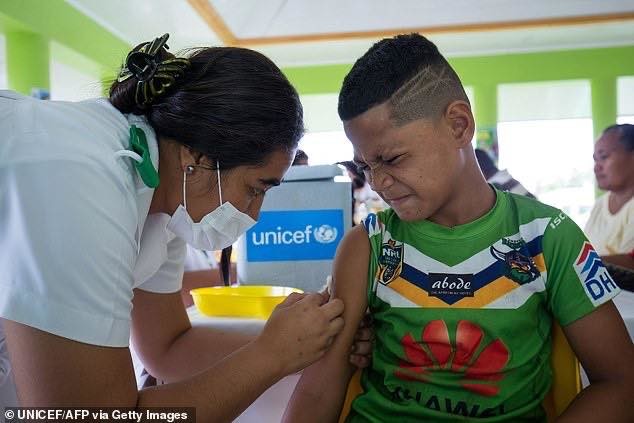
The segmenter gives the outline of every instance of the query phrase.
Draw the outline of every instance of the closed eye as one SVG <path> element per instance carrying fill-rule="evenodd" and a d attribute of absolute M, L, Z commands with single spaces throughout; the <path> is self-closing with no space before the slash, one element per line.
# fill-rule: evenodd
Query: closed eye
<path fill-rule="evenodd" d="M 254 187 L 251 187 L 251 195 L 254 197 L 260 196 L 264 196 L 266 193 L 266 191 L 267 190 Z"/>
<path fill-rule="evenodd" d="M 356 167 L 358 172 L 361 173 L 362 173 L 365 171 L 369 170 L 369 168 L 367 164 L 362 162 L 356 161 L 357 160 L 353 161 L 353 162 Z"/>
<path fill-rule="evenodd" d="M 406 154 L 402 154 L 395 156 L 389 159 L 385 159 L 384 162 L 388 164 L 395 164 L 399 159 L 405 155 Z"/>

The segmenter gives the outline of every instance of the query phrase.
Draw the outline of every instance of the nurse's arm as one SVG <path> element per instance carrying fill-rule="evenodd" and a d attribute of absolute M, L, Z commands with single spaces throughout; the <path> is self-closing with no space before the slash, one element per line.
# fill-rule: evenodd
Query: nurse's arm
<path fill-rule="evenodd" d="M 19 400 L 22 406 L 44 407 L 49 406 L 105 406 L 128 407 L 159 406 L 168 407 L 196 407 L 198 421 L 229 421 L 238 415 L 266 389 L 283 375 L 275 357 L 252 343 L 236 352 L 210 371 L 201 374 L 185 382 L 154 387 L 137 392 L 129 348 L 110 348 L 84 344 L 54 335 L 18 323 L 3 320 Z"/>
<path fill-rule="evenodd" d="M 343 321 L 340 317 L 343 307 L 342 301 L 332 301 L 325 304 L 323 296 L 316 294 L 301 296 L 293 294 L 276 308 L 259 337 L 231 354 L 210 368 L 186 380 L 145 389 L 137 392 L 128 348 L 111 348 L 85 344 L 47 333 L 19 323 L 3 320 L 9 355 L 20 402 L 26 406 L 88 406 L 147 407 L 152 406 L 175 407 L 195 407 L 198 421 L 230 421 L 236 417 L 266 389 L 285 375 L 298 371 L 321 357 L 334 336 L 342 329 Z"/>
<path fill-rule="evenodd" d="M 160 294 L 134 289 L 132 320 L 132 343 L 144 366 L 153 377 L 165 382 L 174 382 L 190 377 L 212 366 L 233 352 L 256 338 L 256 335 L 223 330 L 207 327 L 192 327 L 183 305 L 180 293 Z"/>
<path fill-rule="evenodd" d="M 610 422 L 634 422 L 634 408 L 632 404 L 632 388 L 634 384 L 634 346 L 627 332 L 623 321 L 612 301 L 608 301 L 589 314 L 564 327 L 564 331 L 571 346 L 587 373 L 591 384 L 579 394 L 563 414 L 558 421 L 575 423 L 603 421 Z"/>
<path fill-rule="evenodd" d="M 304 370 L 284 414 L 283 422 L 312 422 L 321 423 L 337 421 L 344 401 L 349 381 L 355 369 L 349 362 L 348 358 L 354 339 L 355 332 L 367 309 L 367 272 L 370 252 L 369 239 L 362 225 L 352 229 L 344 238 L 338 248 L 334 262 L 333 275 L 333 296 L 344 301 L 344 328 L 324 357 Z"/>

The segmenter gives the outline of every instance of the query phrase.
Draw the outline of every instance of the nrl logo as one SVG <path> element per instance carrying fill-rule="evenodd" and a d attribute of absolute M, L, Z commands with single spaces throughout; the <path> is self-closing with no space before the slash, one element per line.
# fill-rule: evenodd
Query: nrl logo
<path fill-rule="evenodd" d="M 490 248 L 491 255 L 504 265 L 504 275 L 521 285 L 531 282 L 541 275 L 535 264 L 532 257 L 520 253 L 522 249 L 526 250 L 526 244 L 523 239 L 515 240 L 510 240 L 503 237 L 502 244 L 507 246 L 512 249 L 506 253 L 496 249 L 493 245 Z"/>
<path fill-rule="evenodd" d="M 382 245 L 381 254 L 379 261 L 378 281 L 383 284 L 386 285 L 393 281 L 397 277 L 399 276 L 402 270 L 403 262 L 403 243 L 397 243 L 397 241 L 391 239 Z"/>

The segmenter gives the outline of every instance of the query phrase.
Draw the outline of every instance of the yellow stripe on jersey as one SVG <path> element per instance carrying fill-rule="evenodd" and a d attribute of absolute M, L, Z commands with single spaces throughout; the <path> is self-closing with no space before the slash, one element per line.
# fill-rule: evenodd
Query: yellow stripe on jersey
<path fill-rule="evenodd" d="M 428 292 L 412 283 L 399 276 L 387 285 L 387 289 L 392 289 L 400 295 L 413 303 L 423 307 L 434 308 L 484 308 L 489 304 L 502 298 L 520 286 L 521 285 L 505 276 L 501 276 L 482 287 L 475 292 L 473 297 L 465 297 L 450 305 L 438 298 L 430 296 Z M 546 271 L 543 255 L 541 253 L 533 258 L 535 265 L 540 272 Z M 398 306 L 396 303 L 392 306 Z"/>

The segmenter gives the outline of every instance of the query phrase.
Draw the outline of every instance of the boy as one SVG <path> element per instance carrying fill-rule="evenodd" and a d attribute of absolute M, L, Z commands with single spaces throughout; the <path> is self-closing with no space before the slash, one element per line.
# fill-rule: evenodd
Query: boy
<path fill-rule="evenodd" d="M 368 306 L 374 318 L 375 342 L 372 366 L 361 376 L 364 393 L 354 401 L 347 421 L 450 421 L 473 419 L 484 421 L 545 421 L 541 403 L 550 387 L 550 331 L 553 317 L 558 321 L 593 383 L 569 407 L 561 421 L 588 421 L 602 415 L 606 421 L 632 421 L 630 389 L 634 384 L 634 349 L 612 299 L 619 291 L 579 228 L 563 212 L 527 198 L 496 190 L 485 182 L 470 144 L 475 127 L 470 105 L 457 75 L 431 42 L 415 33 L 382 40 L 357 61 L 345 79 L 339 99 L 339 113 L 355 153 L 355 160 L 373 188 L 392 208 L 369 217 L 346 236 L 339 247 L 334 266 L 334 296 L 343 299 L 345 327 L 323 359 L 305 370 L 286 412 L 285 421 L 337 422 L 352 368 L 345 362 L 356 328 Z"/>

